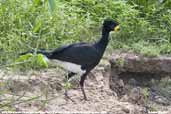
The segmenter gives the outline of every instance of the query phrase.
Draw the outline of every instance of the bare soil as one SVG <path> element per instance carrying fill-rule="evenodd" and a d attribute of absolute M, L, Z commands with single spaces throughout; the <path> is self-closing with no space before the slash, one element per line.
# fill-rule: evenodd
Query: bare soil
<path fill-rule="evenodd" d="M 125 101 L 120 100 L 116 93 L 109 88 L 109 77 L 110 73 L 108 67 L 100 65 L 90 73 L 85 83 L 85 89 L 88 99 L 88 101 L 83 100 L 83 96 L 79 87 L 79 76 L 75 76 L 70 82 L 72 86 L 68 91 L 68 95 L 69 95 L 71 99 L 66 98 L 64 94 L 66 88 L 64 87 L 65 83 L 65 78 L 66 72 L 61 69 L 57 68 L 50 68 L 46 70 L 36 71 L 31 71 L 23 73 L 17 73 L 6 71 L 0 71 L 0 102 L 0 111 L 26 111 L 30 112 L 41 111 L 48 111 L 52 112 L 53 111 L 58 112 L 61 114 L 67 113 L 71 114 L 74 113 L 80 114 L 85 113 L 87 114 L 95 112 L 98 114 L 145 114 L 147 113 L 144 106 Z"/>

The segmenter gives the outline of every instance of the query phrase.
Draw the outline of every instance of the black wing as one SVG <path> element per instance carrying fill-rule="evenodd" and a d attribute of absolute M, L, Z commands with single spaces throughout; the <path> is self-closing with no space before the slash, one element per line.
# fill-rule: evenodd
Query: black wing
<path fill-rule="evenodd" d="M 81 65 L 91 65 L 96 63 L 100 60 L 100 56 L 98 52 L 94 46 L 93 48 L 93 45 L 86 43 L 79 43 L 77 44 L 73 44 L 66 46 L 58 48 L 51 53 L 50 59 L 56 59 L 64 61 L 70 62 Z"/>

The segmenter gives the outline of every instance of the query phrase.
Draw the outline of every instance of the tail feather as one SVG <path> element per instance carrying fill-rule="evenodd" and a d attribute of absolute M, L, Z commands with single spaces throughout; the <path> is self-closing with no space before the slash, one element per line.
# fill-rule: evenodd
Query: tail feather
<path fill-rule="evenodd" d="M 30 50 L 25 52 L 19 53 L 19 56 L 24 55 L 29 53 L 33 53 L 32 54 L 36 51 L 32 50 Z"/>
<path fill-rule="evenodd" d="M 38 51 L 32 50 L 30 50 L 19 54 L 20 56 L 23 55 L 30 53 L 35 54 L 41 54 L 47 57 L 48 59 L 50 57 L 51 53 L 52 52 L 48 52 L 44 50 L 36 50 Z"/>

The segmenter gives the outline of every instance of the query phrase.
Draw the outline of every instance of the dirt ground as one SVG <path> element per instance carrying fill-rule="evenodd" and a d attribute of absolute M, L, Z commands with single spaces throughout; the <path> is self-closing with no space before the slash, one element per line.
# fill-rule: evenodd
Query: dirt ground
<path fill-rule="evenodd" d="M 139 105 L 126 102 L 121 102 L 115 92 L 109 88 L 109 73 L 104 67 L 99 65 L 96 69 L 91 72 L 85 82 L 85 89 L 88 99 L 88 101 L 83 100 L 83 96 L 79 87 L 79 76 L 75 76 L 70 82 L 72 86 L 68 91 L 68 95 L 69 95 L 71 99 L 66 98 L 64 94 L 65 88 L 65 83 L 64 79 L 66 72 L 61 69 L 57 68 L 50 68 L 45 70 L 37 71 L 31 71 L 23 73 L 14 73 L 7 71 L 0 71 L 0 88 L 1 92 L 0 101 L 0 111 L 26 111 L 30 112 L 39 111 L 44 111 L 57 112 L 61 114 L 69 113 L 70 114 L 90 114 L 94 113 L 99 114 L 145 114 L 147 113 L 144 107 Z M 170 114 L 168 113 L 160 113 L 163 114 Z M 159 112 L 155 114 L 160 114 Z"/>

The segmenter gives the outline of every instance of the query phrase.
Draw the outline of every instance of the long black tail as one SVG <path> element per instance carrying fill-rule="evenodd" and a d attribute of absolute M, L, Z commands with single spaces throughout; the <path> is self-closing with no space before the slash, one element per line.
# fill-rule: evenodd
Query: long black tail
<path fill-rule="evenodd" d="M 48 59 L 50 57 L 51 53 L 51 52 L 46 51 L 42 49 L 40 50 L 35 51 L 37 50 L 30 50 L 19 54 L 19 56 L 24 55 L 29 53 L 36 54 L 42 54 L 46 56 Z"/>

